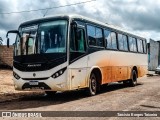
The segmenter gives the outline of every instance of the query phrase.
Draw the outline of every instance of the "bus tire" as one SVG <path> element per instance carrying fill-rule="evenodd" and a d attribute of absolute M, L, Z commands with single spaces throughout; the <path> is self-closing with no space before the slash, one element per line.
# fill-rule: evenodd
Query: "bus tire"
<path fill-rule="evenodd" d="M 137 72 L 134 70 L 132 70 L 132 75 L 130 80 L 129 81 L 129 86 L 133 87 L 137 85 Z"/>
<path fill-rule="evenodd" d="M 54 96 L 55 95 L 57 91 L 45 91 L 46 95 L 50 97 Z"/>
<path fill-rule="evenodd" d="M 89 88 L 87 89 L 87 93 L 89 96 L 93 96 L 96 95 L 97 91 L 97 87 L 98 83 L 97 82 L 97 78 L 95 74 L 96 73 L 91 73 L 89 81 Z"/>

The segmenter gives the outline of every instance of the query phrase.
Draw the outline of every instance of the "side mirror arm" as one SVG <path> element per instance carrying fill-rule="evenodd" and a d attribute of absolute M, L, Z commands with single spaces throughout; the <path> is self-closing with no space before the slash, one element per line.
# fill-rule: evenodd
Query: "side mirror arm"
<path fill-rule="evenodd" d="M 20 39 L 21 38 L 20 34 L 18 30 L 12 30 L 8 31 L 6 35 L 7 41 L 7 46 L 9 49 L 9 41 L 10 41 L 8 37 L 9 32 L 10 33 L 14 33 L 18 35 L 19 35 Z"/>

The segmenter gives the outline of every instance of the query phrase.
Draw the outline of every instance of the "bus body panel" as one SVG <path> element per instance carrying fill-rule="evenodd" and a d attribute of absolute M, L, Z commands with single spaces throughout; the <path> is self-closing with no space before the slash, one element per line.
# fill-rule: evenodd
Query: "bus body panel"
<path fill-rule="evenodd" d="M 130 79 L 131 77 L 131 72 L 134 66 L 136 66 L 138 71 L 138 77 L 141 77 L 145 75 L 147 71 L 147 55 L 145 54 L 140 54 L 125 52 L 126 53 L 119 51 L 102 50 L 102 51 L 95 52 L 89 55 L 88 66 L 90 68 L 93 66 L 99 66 L 102 74 L 102 84 L 118 81 Z"/>
<path fill-rule="evenodd" d="M 47 90 L 57 91 L 61 91 L 70 90 L 70 82 L 68 78 L 68 70 L 66 69 L 62 75 L 59 75 L 59 77 L 54 78 L 51 76 L 57 72 L 57 70 L 61 70 L 61 69 L 66 67 L 67 66 L 67 62 L 65 63 L 63 63 L 63 64 L 56 67 L 52 69 L 44 71 L 28 72 L 22 72 L 18 70 L 15 68 L 13 68 L 13 71 L 18 75 L 20 75 L 20 79 L 17 80 L 14 76 L 13 79 L 13 80 L 15 84 L 15 89 L 18 90 L 26 90 L 24 89 L 23 88 L 24 84 L 28 84 L 33 81 L 35 81 L 39 83 L 44 83 L 48 86 L 49 86 L 50 89 Z M 33 74 L 37 74 L 36 75 L 34 78 Z M 25 89 L 28 90 L 33 90 L 31 89 Z M 45 78 L 44 80 L 41 78 Z M 43 89 L 41 90 L 45 90 L 47 89 Z M 30 87 L 32 87 L 31 85 Z M 40 79 L 42 80 L 39 80 Z M 33 87 L 34 89 L 34 86 Z"/>
<path fill-rule="evenodd" d="M 88 72 L 87 69 L 88 60 L 88 56 L 85 56 L 75 61 L 68 66 L 69 71 L 70 75 L 71 89 L 77 89 L 87 87 L 87 77 L 86 77 Z"/>

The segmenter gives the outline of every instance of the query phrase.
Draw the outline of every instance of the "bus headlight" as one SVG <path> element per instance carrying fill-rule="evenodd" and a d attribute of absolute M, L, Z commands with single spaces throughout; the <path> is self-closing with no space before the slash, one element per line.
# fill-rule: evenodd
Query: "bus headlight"
<path fill-rule="evenodd" d="M 67 67 L 64 68 L 56 72 L 50 77 L 55 78 L 56 78 L 63 74 L 64 72 L 67 68 Z"/>
<path fill-rule="evenodd" d="M 14 72 L 13 71 L 13 75 L 18 81 L 20 78 L 20 76 Z"/>
<path fill-rule="evenodd" d="M 60 75 L 64 73 L 63 72 L 61 69 L 59 72 Z"/>
<path fill-rule="evenodd" d="M 56 74 L 56 77 L 60 76 L 59 75 L 58 71 Z"/>

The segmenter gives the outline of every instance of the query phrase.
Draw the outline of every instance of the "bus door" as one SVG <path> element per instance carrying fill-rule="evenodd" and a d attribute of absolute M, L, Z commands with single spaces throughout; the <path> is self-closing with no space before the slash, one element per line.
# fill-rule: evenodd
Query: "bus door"
<path fill-rule="evenodd" d="M 88 63 L 86 48 L 86 35 L 85 26 L 77 26 L 76 28 L 72 26 L 71 29 L 70 44 L 69 61 L 70 81 L 71 90 L 72 89 L 76 89 L 86 87 L 87 85 L 86 78 L 87 80 L 87 63 Z"/>

